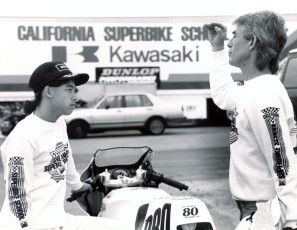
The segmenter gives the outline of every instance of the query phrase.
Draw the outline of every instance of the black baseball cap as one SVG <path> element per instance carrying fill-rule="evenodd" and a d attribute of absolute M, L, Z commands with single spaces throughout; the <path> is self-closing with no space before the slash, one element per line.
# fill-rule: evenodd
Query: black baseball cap
<path fill-rule="evenodd" d="M 53 61 L 51 62 L 46 62 L 37 67 L 33 73 L 32 74 L 29 81 L 29 86 L 34 92 L 35 93 L 39 91 L 49 84 L 50 82 L 55 81 L 66 81 L 73 80 L 76 86 L 82 85 L 86 83 L 89 79 L 89 75 L 85 73 L 83 73 L 73 74 L 70 70 L 66 65 L 65 63 L 58 61 Z"/>

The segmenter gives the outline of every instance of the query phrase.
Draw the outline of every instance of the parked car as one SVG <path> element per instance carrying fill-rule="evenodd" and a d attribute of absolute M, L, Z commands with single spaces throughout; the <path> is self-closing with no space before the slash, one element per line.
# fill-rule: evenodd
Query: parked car
<path fill-rule="evenodd" d="M 107 94 L 96 97 L 93 101 L 87 104 L 85 108 L 80 108 L 76 109 L 69 115 L 65 117 L 68 129 L 68 134 L 70 138 L 84 138 L 88 133 L 108 130 L 121 129 L 138 129 L 144 134 L 159 135 L 163 133 L 166 127 L 186 120 L 183 114 L 182 107 L 177 105 L 166 103 L 154 95 L 149 93 L 117 93 L 113 94 Z"/>

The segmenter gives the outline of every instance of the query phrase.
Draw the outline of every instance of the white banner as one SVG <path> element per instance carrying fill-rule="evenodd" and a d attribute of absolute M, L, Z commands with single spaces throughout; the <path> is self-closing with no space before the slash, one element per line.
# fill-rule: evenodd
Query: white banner
<path fill-rule="evenodd" d="M 211 48 L 208 39 L 207 32 L 203 27 L 204 23 L 221 20 L 215 17 L 202 17 L 198 19 L 194 17 L 192 23 L 190 19 L 186 21 L 179 18 L 169 20 L 165 18 L 155 19 L 152 22 L 134 19 L 123 19 L 119 20 L 83 18 L 19 18 L 9 19 L 1 18 L 0 23 L 1 34 L 0 39 L 0 75 L 30 75 L 38 65 L 44 62 L 54 60 L 64 61 L 73 72 L 87 72 L 91 77 L 90 81 L 95 81 L 96 68 L 100 67 L 155 66 L 160 68 L 160 81 L 167 80 L 170 74 L 205 74 L 209 72 L 209 63 Z M 225 18 L 223 22 L 228 28 L 227 39 L 232 36 L 231 18 Z M 295 22 L 291 22 L 288 33 L 294 31 L 297 27 Z"/>

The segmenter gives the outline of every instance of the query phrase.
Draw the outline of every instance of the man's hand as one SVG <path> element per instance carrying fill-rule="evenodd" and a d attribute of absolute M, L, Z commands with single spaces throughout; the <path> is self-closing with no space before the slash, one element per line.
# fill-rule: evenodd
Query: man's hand
<path fill-rule="evenodd" d="M 205 24 L 204 27 L 208 29 L 208 34 L 209 40 L 212 46 L 212 50 L 215 51 L 219 51 L 224 49 L 224 42 L 226 35 L 227 30 L 226 27 L 219 23 L 213 23 L 209 24 Z"/>
<path fill-rule="evenodd" d="M 86 193 L 88 193 L 92 191 L 92 189 L 91 185 L 84 182 L 83 181 L 83 185 L 80 189 L 76 190 L 72 190 L 71 193 L 72 193 L 70 197 L 66 199 L 69 202 L 71 202 L 75 200 L 79 197 Z"/>
<path fill-rule="evenodd" d="M 73 190 L 70 192 L 75 193 L 81 193 L 79 194 L 87 193 L 91 191 L 92 191 L 92 189 L 91 185 L 84 182 L 83 183 L 83 184 L 81 188 L 77 190 Z"/>
<path fill-rule="evenodd" d="M 72 193 L 83 193 L 92 191 L 92 186 L 91 185 L 84 182 L 83 181 L 83 185 L 80 189 L 76 190 L 71 190 Z"/>

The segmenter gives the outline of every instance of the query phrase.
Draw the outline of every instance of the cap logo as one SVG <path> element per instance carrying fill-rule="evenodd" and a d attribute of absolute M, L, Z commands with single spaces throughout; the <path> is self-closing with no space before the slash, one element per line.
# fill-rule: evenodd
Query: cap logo
<path fill-rule="evenodd" d="M 70 71 L 68 67 L 64 64 L 58 64 L 55 66 L 56 68 L 59 72 L 66 71 Z"/>
<path fill-rule="evenodd" d="M 76 75 L 71 74 L 68 74 L 66 75 L 61 76 L 64 78 L 70 78 Z"/>

